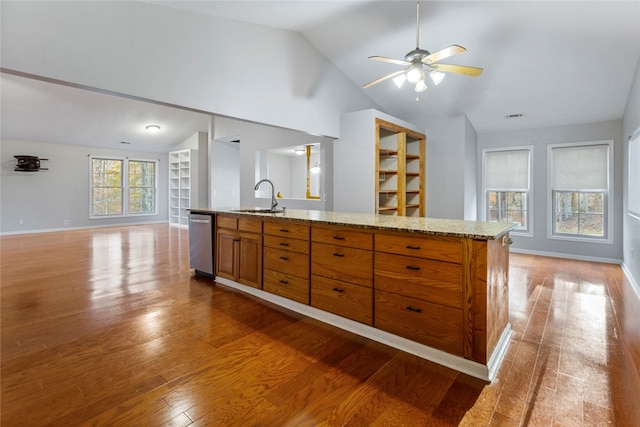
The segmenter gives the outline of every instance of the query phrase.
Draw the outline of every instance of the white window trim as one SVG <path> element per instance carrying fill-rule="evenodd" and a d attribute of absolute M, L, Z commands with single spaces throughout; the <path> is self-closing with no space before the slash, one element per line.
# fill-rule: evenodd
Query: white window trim
<path fill-rule="evenodd" d="M 614 198 L 614 140 L 598 140 L 600 141 L 577 142 L 554 144 L 547 144 L 547 212 L 547 238 L 553 240 L 569 241 L 586 243 L 607 244 L 613 244 L 614 226 L 613 218 Z M 554 207 L 553 200 L 552 177 L 553 172 L 552 151 L 554 148 L 577 147 L 591 145 L 608 145 L 608 191 L 607 195 L 606 230 L 607 238 L 595 237 L 565 236 L 553 234 L 553 211 Z"/>
<path fill-rule="evenodd" d="M 534 149 L 533 145 L 520 146 L 500 147 L 482 149 L 482 168 L 481 172 L 482 176 L 482 213 L 481 218 L 487 222 L 487 191 L 503 191 L 505 190 L 487 189 L 485 180 L 486 174 L 486 153 L 493 152 L 516 151 L 528 151 L 528 168 L 529 172 L 528 181 L 528 189 L 519 190 L 527 193 L 527 216 L 528 230 L 519 230 L 513 229 L 509 233 L 524 237 L 534 237 L 533 208 L 533 181 L 532 177 L 533 169 L 533 159 Z"/>
<path fill-rule="evenodd" d="M 158 216 L 158 181 L 159 173 L 158 168 L 160 160 L 154 159 L 132 158 L 126 157 L 90 155 L 89 158 L 88 178 L 89 182 L 89 219 L 105 219 L 148 216 Z M 92 181 L 93 173 L 93 159 L 117 160 L 123 162 L 122 173 L 122 214 L 110 215 L 93 215 L 93 185 Z M 154 189 L 155 193 L 155 209 L 153 213 L 129 213 L 129 161 L 146 162 L 153 162 L 155 165 L 154 170 L 155 174 L 154 181 L 155 185 Z"/>

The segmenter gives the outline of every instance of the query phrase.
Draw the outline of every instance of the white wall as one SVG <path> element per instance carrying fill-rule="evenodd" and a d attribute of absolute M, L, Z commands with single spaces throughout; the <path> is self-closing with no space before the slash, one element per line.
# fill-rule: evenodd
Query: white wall
<path fill-rule="evenodd" d="M 464 219 L 465 215 L 465 189 L 466 139 L 465 135 L 466 125 L 466 116 L 462 115 L 423 119 L 427 138 L 426 147 L 427 159 L 426 166 L 427 192 L 426 217 L 441 218 Z"/>
<path fill-rule="evenodd" d="M 478 199 L 477 184 L 479 179 L 477 157 L 478 159 L 478 136 L 473 126 L 465 115 L 465 150 L 464 173 L 464 220 L 478 220 Z"/>
<path fill-rule="evenodd" d="M 199 207 L 228 208 L 235 207 L 240 205 L 240 146 L 236 143 L 221 141 L 213 141 L 211 145 L 211 201 L 210 206 L 203 204 Z"/>
<path fill-rule="evenodd" d="M 26 141 L 2 140 L 0 144 L 1 161 L 0 166 L 0 233 L 30 232 L 68 228 L 77 228 L 168 221 L 168 182 L 167 153 L 159 153 L 120 151 L 79 146 Z M 141 216 L 103 219 L 89 219 L 90 193 L 90 170 L 89 155 L 98 155 L 152 160 L 159 159 L 158 170 L 158 195 L 157 200 L 158 214 Z M 41 162 L 41 166 L 50 170 L 28 173 L 14 171 L 16 161 L 13 155 L 33 155 L 50 160 Z M 63 224 L 65 220 L 69 221 L 68 225 Z"/>
<path fill-rule="evenodd" d="M 227 116 L 330 136 L 338 137 L 340 115 L 345 112 L 373 107 L 372 101 L 299 33 L 173 9 L 138 1 L 81 2 L 76 1 L 36 2 L 3 1 L 1 19 L 2 67 L 13 70 L 59 80 Z"/>
<path fill-rule="evenodd" d="M 514 241 L 513 248 L 519 250 L 581 257 L 587 259 L 591 258 L 618 261 L 622 259 L 622 176 L 623 142 L 621 121 L 608 121 L 605 122 L 498 133 L 480 134 L 478 138 L 478 152 L 490 148 L 530 145 L 534 146 L 533 161 L 533 216 L 532 221 L 533 237 L 527 237 L 512 235 Z M 594 141 L 614 139 L 614 154 L 613 213 L 612 244 L 598 243 L 589 243 L 554 240 L 547 239 L 547 209 L 549 209 L 549 196 L 547 192 L 547 144 Z M 479 218 L 483 220 L 483 213 L 479 213 Z"/>
<path fill-rule="evenodd" d="M 624 202 L 623 225 L 624 229 L 623 240 L 623 264 L 626 270 L 633 278 L 636 287 L 640 295 L 640 219 L 631 216 L 627 214 L 628 175 L 629 160 L 628 153 L 629 136 L 640 127 L 640 60 L 636 68 L 634 80 L 626 106 L 623 122 L 623 144 L 622 145 L 624 173 L 623 177 L 624 195 Z M 632 167 L 640 168 L 640 165 L 633 165 Z M 632 255 L 631 248 L 635 249 Z"/>

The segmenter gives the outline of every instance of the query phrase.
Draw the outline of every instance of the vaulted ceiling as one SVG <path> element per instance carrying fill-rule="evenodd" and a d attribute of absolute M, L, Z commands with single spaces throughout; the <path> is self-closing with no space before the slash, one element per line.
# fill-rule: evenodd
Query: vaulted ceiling
<path fill-rule="evenodd" d="M 627 1 L 422 1 L 420 12 L 420 47 L 433 52 L 456 43 L 468 50 L 442 62 L 485 68 L 478 78 L 449 74 L 439 86 L 431 87 L 416 100 L 416 95 L 407 84 L 399 90 L 390 79 L 363 91 L 386 113 L 408 119 L 445 115 L 466 114 L 477 131 L 482 133 L 622 119 L 640 53 L 640 0 Z M 416 4 L 412 1 L 334 1 L 146 1 L 161 7 L 169 7 L 301 32 L 308 40 L 358 86 L 401 68 L 397 65 L 369 60 L 369 56 L 378 55 L 401 59 L 416 46 Z M 82 136 L 93 135 L 95 139 L 113 137 L 105 132 L 134 122 L 142 124 L 160 117 L 176 124 L 170 138 L 185 138 L 196 130 L 206 130 L 208 115 L 160 106 L 140 108 L 139 101 L 64 87 L 3 74 L 2 81 L 3 137 L 12 137 L 10 125 L 22 121 L 47 122 L 49 139 L 55 139 L 55 120 L 73 120 Z M 113 125 L 97 130 L 94 121 L 96 114 Z M 142 135 L 119 133 L 117 139 L 146 138 Z M 513 114 L 523 114 L 515 120 L 504 117 Z M 60 99 L 69 101 L 60 109 Z"/>

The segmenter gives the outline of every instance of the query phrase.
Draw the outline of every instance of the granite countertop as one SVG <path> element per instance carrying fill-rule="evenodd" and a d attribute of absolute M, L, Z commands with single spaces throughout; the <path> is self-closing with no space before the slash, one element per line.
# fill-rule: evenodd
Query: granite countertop
<path fill-rule="evenodd" d="M 257 216 L 267 219 L 292 220 L 296 221 L 301 220 L 320 224 L 343 225 L 372 229 L 405 231 L 433 235 L 469 238 L 484 240 L 495 240 L 517 226 L 512 223 L 503 223 L 417 217 L 409 217 L 354 213 L 335 212 L 325 211 L 288 209 L 284 212 L 279 213 L 257 212 L 238 212 L 239 208 L 193 208 L 189 211 L 193 213 L 215 214 L 219 213 L 249 216 Z"/>

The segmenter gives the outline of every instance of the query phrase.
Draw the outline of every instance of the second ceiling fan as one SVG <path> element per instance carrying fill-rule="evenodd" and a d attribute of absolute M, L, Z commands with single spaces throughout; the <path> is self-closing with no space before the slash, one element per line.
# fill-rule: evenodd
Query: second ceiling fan
<path fill-rule="evenodd" d="M 405 55 L 404 60 L 400 60 L 381 56 L 370 56 L 369 59 L 405 66 L 404 69 L 383 76 L 364 85 L 363 88 L 365 89 L 393 77 L 394 82 L 400 87 L 406 80 L 415 85 L 414 89 L 417 93 L 425 91 L 427 87 L 425 80 L 428 78 L 436 85 L 440 83 L 444 77 L 444 73 L 456 73 L 475 77 L 481 74 L 484 69 L 475 67 L 438 63 L 442 60 L 467 50 L 463 47 L 458 45 L 453 45 L 433 53 L 419 48 L 419 0 L 416 3 L 416 48 Z M 416 97 L 416 101 L 420 100 Z"/>

